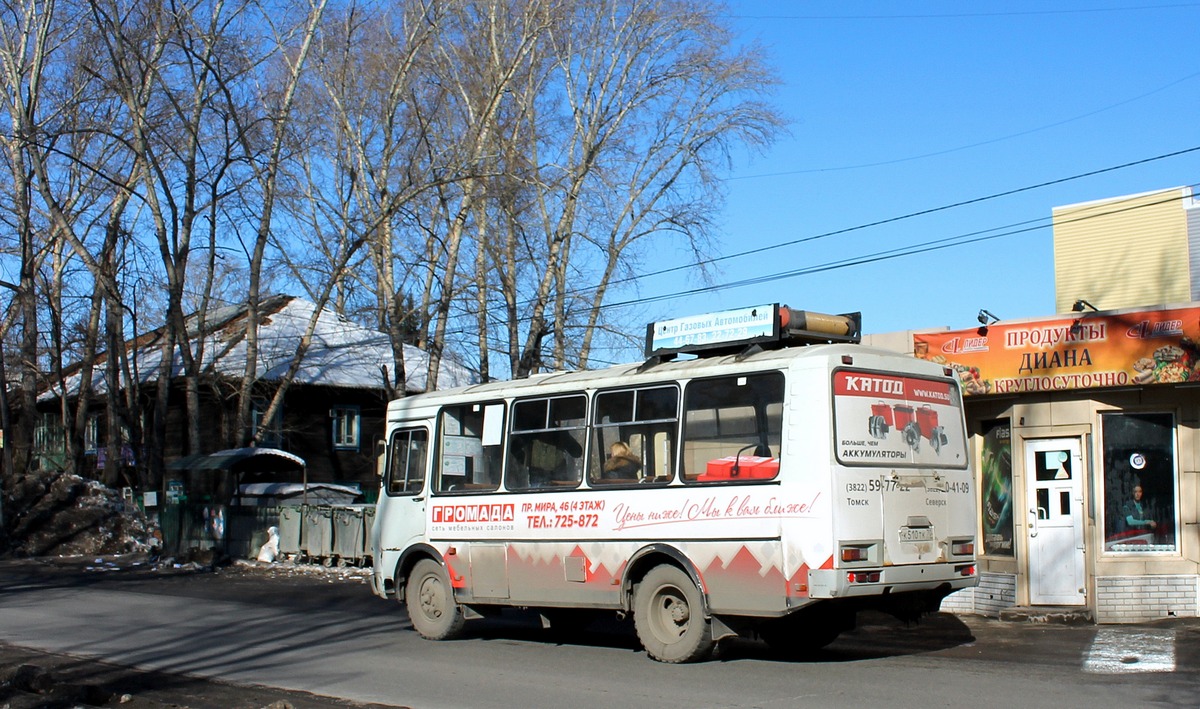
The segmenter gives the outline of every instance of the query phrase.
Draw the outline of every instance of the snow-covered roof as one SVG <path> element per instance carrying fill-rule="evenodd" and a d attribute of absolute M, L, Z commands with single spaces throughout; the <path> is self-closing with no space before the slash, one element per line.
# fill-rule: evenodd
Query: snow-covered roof
<path fill-rule="evenodd" d="M 361 486 L 334 483 L 314 482 L 307 483 L 295 482 L 287 482 L 285 483 L 249 483 L 240 485 L 240 492 L 245 495 L 268 496 L 291 496 L 303 494 L 306 489 L 310 492 L 322 490 L 327 490 L 353 496 L 362 495 Z"/>
<path fill-rule="evenodd" d="M 392 377 L 394 370 L 390 341 L 386 334 L 360 326 L 326 309 L 318 313 L 312 339 L 294 379 L 294 383 L 349 388 L 384 388 L 383 366 Z M 313 302 L 289 296 L 276 296 L 265 300 L 260 308 L 257 362 L 257 378 L 264 381 L 279 381 L 288 370 L 310 321 L 317 309 Z M 192 350 L 201 357 L 204 371 L 236 379 L 244 375 L 247 357 L 245 305 L 217 309 L 208 315 L 204 336 L 197 335 L 196 318 L 188 319 Z M 161 341 L 156 337 L 147 337 L 130 344 L 131 363 L 143 383 L 155 381 L 162 356 Z M 404 355 L 408 391 L 415 392 L 426 391 L 429 357 L 423 350 L 405 344 Z M 464 367 L 443 359 L 439 372 L 437 389 L 474 384 L 476 377 Z M 66 392 L 73 393 L 79 387 L 79 375 L 75 373 L 67 379 Z M 181 357 L 176 350 L 171 376 L 181 376 L 183 371 Z M 98 365 L 93 388 L 99 392 L 106 387 Z M 64 393 L 57 388 L 43 396 L 55 397 Z"/>
<path fill-rule="evenodd" d="M 279 449 L 267 447 L 245 447 L 219 451 L 209 454 L 200 454 L 184 457 L 167 464 L 168 469 L 183 470 L 205 471 L 228 470 L 250 458 L 269 459 L 276 464 L 290 464 L 300 469 L 304 468 L 306 464 L 304 459 L 292 453 Z"/>

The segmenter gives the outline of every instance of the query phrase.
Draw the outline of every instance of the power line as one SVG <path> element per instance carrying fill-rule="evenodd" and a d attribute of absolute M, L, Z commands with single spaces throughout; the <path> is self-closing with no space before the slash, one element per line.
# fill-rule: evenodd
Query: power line
<path fill-rule="evenodd" d="M 965 206 L 987 202 L 1001 198 L 1129 168 L 1200 151 L 1199 145 L 1158 155 L 986 195 L 822 233 L 668 268 L 610 281 L 609 287 L 691 269 L 695 267 L 768 252 L 778 249 L 889 224 L 900 222 Z M 755 284 L 754 278 L 743 281 L 708 286 L 675 293 L 650 296 L 600 305 L 603 310 L 665 301 L 700 294 Z M 926 248 L 932 241 L 913 246 L 925 251 L 942 249 L 1027 232 L 1031 229 L 1023 229 L 1012 233 L 974 239 L 932 248 Z M 833 266 L 826 264 L 809 271 L 805 269 L 779 277 L 792 277 L 830 270 Z M 566 291 L 565 295 L 574 296 L 594 290 L 595 285 Z M 862 257 L 869 259 L 859 263 L 856 258 L 841 266 L 860 265 L 881 259 L 874 257 Z M 1005 229 L 1035 221 L 1032 220 L 972 233 L 978 234 L 999 229 Z M 525 299 L 518 306 L 527 306 L 534 303 L 535 299 Z M 462 334 L 467 330 L 447 330 L 447 335 Z M 889 258 L 899 257 L 906 254 L 897 254 Z M 519 318 L 519 323 L 528 318 Z"/>
<path fill-rule="evenodd" d="M 697 266 L 708 265 L 831 237 L 950 210 L 955 208 L 984 202 L 1111 172 L 1200 151 L 1200 145 L 1147 158 L 1021 187 L 883 219 L 753 249 L 738 252 L 679 266 L 672 267 L 612 281 L 610 286 L 690 269 Z M 595 286 L 568 291 L 567 295 L 574 295 L 592 290 Z M 527 300 L 524 305 L 531 304 L 533 300 Z"/>
<path fill-rule="evenodd" d="M 1102 113 L 1143 99 L 1200 76 L 1200 72 L 1195 72 L 1146 92 L 1091 111 L 1037 127 L 985 140 L 921 154 L 874 162 L 837 166 L 744 175 L 725 178 L 725 182 L 741 180 L 831 172 L 836 172 L 875 167 L 887 166 L 944 155 L 996 143 L 1058 127 Z"/>
<path fill-rule="evenodd" d="M 792 270 L 757 276 L 732 282 L 697 288 L 685 291 L 602 305 L 603 309 L 645 304 L 775 281 L 919 254 L 1027 233 L 1053 225 L 1052 217 L 1044 217 L 1012 224 L 928 241 L 912 245 Z M 1150 203 L 1124 207 L 1108 211 L 1084 215 L 1062 221 L 1058 223 L 1073 223 L 1182 200 L 1183 196 L 1176 195 Z M 1038 224 L 1051 219 L 1050 223 Z M 1189 187 L 1197 188 L 1200 184 Z"/>
<path fill-rule="evenodd" d="M 733 19 L 776 21 L 785 20 L 820 21 L 843 20 L 951 19 L 989 18 L 1002 17 L 1091 14 L 1173 9 L 1188 9 L 1200 7 L 1198 3 L 1177 3 L 1145 6 L 1130 6 L 1095 8 L 1052 9 L 1048 10 L 1019 10 L 943 13 L 850 15 L 728 15 Z"/>

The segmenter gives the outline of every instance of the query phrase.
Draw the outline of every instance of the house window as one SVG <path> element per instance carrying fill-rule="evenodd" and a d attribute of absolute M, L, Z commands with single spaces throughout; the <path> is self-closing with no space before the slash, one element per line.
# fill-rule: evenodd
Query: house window
<path fill-rule="evenodd" d="M 97 414 L 90 414 L 87 419 L 84 430 L 84 449 L 89 453 L 94 453 L 104 445 L 101 434 L 101 417 Z"/>
<path fill-rule="evenodd" d="M 35 429 L 34 447 L 37 452 L 44 453 L 57 453 L 65 450 L 65 434 L 63 426 L 56 415 L 50 414 L 41 414 Z"/>
<path fill-rule="evenodd" d="M 65 429 L 56 414 L 43 414 L 39 417 L 34 434 L 34 449 L 35 465 L 41 470 L 65 470 L 67 465 Z"/>
<path fill-rule="evenodd" d="M 255 436 L 259 445 L 265 447 L 282 448 L 282 416 L 278 410 L 263 430 L 264 416 L 269 405 L 264 401 L 257 401 L 253 403 L 252 413 L 252 432 Z"/>
<path fill-rule="evenodd" d="M 361 418 L 359 406 L 342 406 L 331 409 L 333 443 L 334 449 L 351 449 L 355 450 L 359 449 L 360 433 L 360 422 Z"/>
<path fill-rule="evenodd" d="M 1114 413 L 1102 415 L 1104 482 L 1105 551 L 1111 552 L 1147 553 L 1177 551 L 1177 470 L 1174 440 L 1174 416 L 1167 413 Z"/>

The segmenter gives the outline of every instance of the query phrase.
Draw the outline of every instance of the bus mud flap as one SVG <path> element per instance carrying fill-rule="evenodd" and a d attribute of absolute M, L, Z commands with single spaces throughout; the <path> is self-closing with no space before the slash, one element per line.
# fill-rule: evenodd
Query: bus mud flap
<path fill-rule="evenodd" d="M 714 615 L 710 617 L 713 642 L 717 642 L 729 638 L 738 636 L 739 634 L 728 626 L 720 617 Z"/>
<path fill-rule="evenodd" d="M 464 618 L 468 620 L 477 620 L 486 617 L 486 615 L 470 605 L 464 604 L 460 606 Z"/>

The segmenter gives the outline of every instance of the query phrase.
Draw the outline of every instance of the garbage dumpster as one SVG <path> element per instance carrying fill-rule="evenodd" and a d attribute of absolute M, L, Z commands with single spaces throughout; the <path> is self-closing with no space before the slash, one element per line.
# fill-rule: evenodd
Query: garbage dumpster
<path fill-rule="evenodd" d="M 280 554 L 282 558 L 294 560 L 300 555 L 302 549 L 300 545 L 303 513 L 301 508 L 296 506 L 282 506 L 279 513 Z"/>
<path fill-rule="evenodd" d="M 328 562 L 332 560 L 332 508 L 325 506 L 316 507 L 310 506 L 305 509 L 303 520 L 303 531 L 301 541 L 302 554 L 309 560 Z"/>
<path fill-rule="evenodd" d="M 376 505 L 369 505 L 363 508 L 364 516 L 363 522 L 364 536 L 364 551 L 362 566 L 373 566 L 372 532 L 376 516 Z"/>
<path fill-rule="evenodd" d="M 360 564 L 364 553 L 364 543 L 363 508 L 349 506 L 333 508 L 333 553 L 342 565 Z"/>

